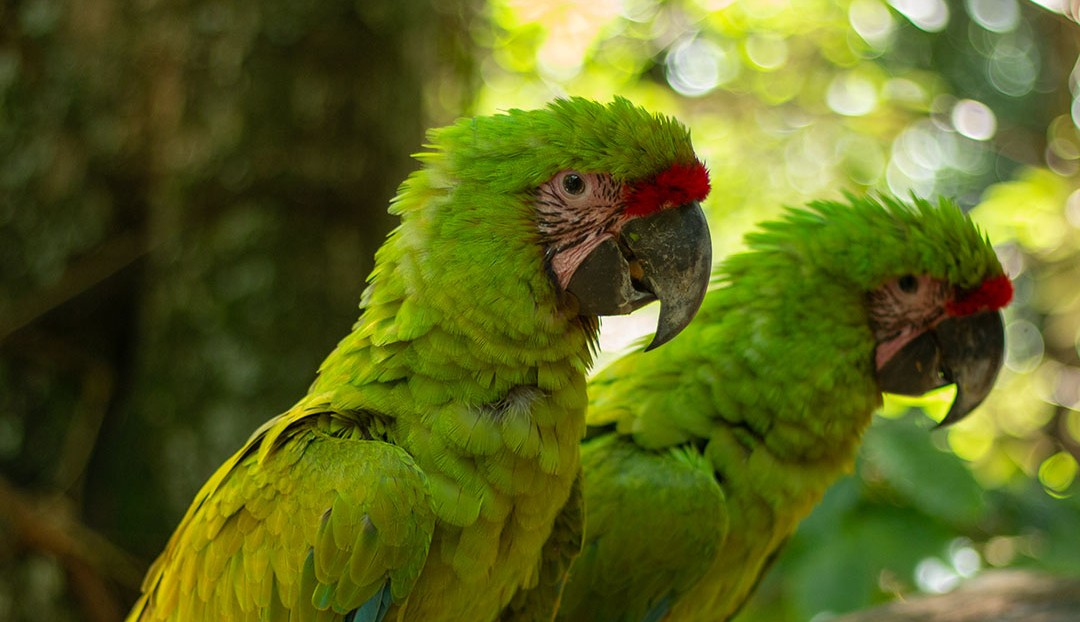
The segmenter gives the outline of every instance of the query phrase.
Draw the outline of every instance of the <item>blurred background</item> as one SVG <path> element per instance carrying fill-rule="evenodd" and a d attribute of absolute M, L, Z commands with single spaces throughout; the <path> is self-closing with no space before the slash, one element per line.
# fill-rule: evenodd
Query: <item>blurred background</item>
<path fill-rule="evenodd" d="M 204 479 L 262 422 L 301 396 L 321 359 L 349 329 L 375 248 L 394 223 L 384 210 L 428 128 L 461 116 L 539 105 L 563 93 L 608 100 L 616 93 L 687 123 L 714 179 L 708 207 L 718 257 L 733 252 L 746 229 L 787 205 L 869 190 L 953 196 L 985 227 L 1017 284 L 1017 301 L 1007 310 L 1008 356 L 996 389 L 978 413 L 949 430 L 931 431 L 948 394 L 916 402 L 890 401 L 867 435 L 857 473 L 840 481 L 797 533 L 738 621 L 814 621 L 914 592 L 944 592 L 990 568 L 1017 567 L 1080 575 L 1080 228 L 1080 29 L 1066 0 L 590 0 L 188 0 L 16 0 L 0 3 L 0 620 L 117 621 L 137 594 L 138 583 Z M 633 319 L 606 324 L 604 343 L 614 353 L 648 325 Z"/>

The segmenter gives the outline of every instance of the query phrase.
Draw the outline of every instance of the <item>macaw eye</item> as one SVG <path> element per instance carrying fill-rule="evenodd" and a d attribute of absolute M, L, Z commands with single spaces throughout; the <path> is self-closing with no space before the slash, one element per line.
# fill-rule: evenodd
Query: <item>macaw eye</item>
<path fill-rule="evenodd" d="M 911 294 L 915 293 L 918 289 L 918 280 L 912 275 L 906 275 L 898 278 L 897 284 L 900 290 L 906 293 Z"/>
<path fill-rule="evenodd" d="M 585 180 L 579 175 L 575 173 L 569 173 L 562 178 L 562 187 L 567 194 L 576 196 L 582 194 L 585 190 Z"/>

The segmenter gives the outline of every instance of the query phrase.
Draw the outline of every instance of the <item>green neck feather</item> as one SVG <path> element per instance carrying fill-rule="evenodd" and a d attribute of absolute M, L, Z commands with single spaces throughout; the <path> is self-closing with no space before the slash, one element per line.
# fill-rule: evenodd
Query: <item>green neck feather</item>
<path fill-rule="evenodd" d="M 527 192 L 499 196 L 483 185 L 459 181 L 452 190 L 442 182 L 448 173 L 442 159 L 430 158 L 426 167 L 408 178 L 392 208 L 403 220 L 377 254 L 375 267 L 361 302 L 362 314 L 353 331 L 324 362 L 310 394 L 333 393 L 332 403 L 339 408 L 367 408 L 388 412 L 446 403 L 487 404 L 503 399 L 513 386 L 536 386 L 544 368 L 557 367 L 582 375 L 591 364 L 596 325 L 576 316 L 560 303 L 552 278 L 545 269 Z M 502 206 L 499 220 L 478 225 L 475 220 L 490 205 Z"/>

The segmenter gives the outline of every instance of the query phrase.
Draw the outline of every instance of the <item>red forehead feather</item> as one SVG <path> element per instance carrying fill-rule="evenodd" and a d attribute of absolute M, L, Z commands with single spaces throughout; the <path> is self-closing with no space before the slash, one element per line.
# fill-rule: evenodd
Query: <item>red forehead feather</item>
<path fill-rule="evenodd" d="M 665 208 L 678 206 L 693 201 L 701 201 L 708 195 L 710 188 L 708 172 L 702 163 L 696 160 L 690 164 L 674 164 L 650 180 L 635 184 L 627 197 L 625 215 L 630 216 L 645 216 Z"/>
<path fill-rule="evenodd" d="M 1002 275 L 984 281 L 979 287 L 963 294 L 956 299 L 947 303 L 946 312 L 952 316 L 965 316 L 984 311 L 995 311 L 1005 306 L 1011 301 L 1013 294 L 1013 285 L 1006 275 Z"/>

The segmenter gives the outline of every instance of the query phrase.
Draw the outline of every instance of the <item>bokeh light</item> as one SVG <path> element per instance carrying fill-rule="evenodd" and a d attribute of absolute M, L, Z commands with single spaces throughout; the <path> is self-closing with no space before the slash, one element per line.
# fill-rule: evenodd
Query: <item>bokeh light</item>
<path fill-rule="evenodd" d="M 950 591 L 958 585 L 962 577 L 952 568 L 939 558 L 933 557 L 925 559 L 918 564 L 915 571 L 915 581 L 921 591 L 928 593 L 945 593 Z"/>
<path fill-rule="evenodd" d="M 1006 333 L 1007 351 L 1004 365 L 1016 373 L 1025 373 L 1033 371 L 1040 365 L 1045 348 L 1042 335 L 1037 326 L 1026 320 L 1019 319 L 1011 322 L 1006 326 Z"/>
<path fill-rule="evenodd" d="M 1040 66 L 1039 58 L 1029 35 L 1018 33 L 1001 38 L 996 44 L 991 55 L 987 60 L 987 72 L 990 83 L 1001 92 L 1012 97 L 1022 97 L 1033 90 Z"/>
<path fill-rule="evenodd" d="M 890 5 L 917 27 L 928 32 L 939 32 L 945 29 L 949 21 L 950 15 L 948 5 L 942 0 L 890 0 Z"/>
<path fill-rule="evenodd" d="M 1018 0 L 965 0 L 966 9 L 974 22 L 989 31 L 1000 33 L 1009 32 L 1016 29 L 1020 23 L 1021 18 Z"/>
<path fill-rule="evenodd" d="M 756 69 L 763 71 L 770 71 L 778 69 L 786 63 L 788 58 L 788 47 L 784 38 L 775 34 L 765 33 L 767 34 L 753 34 L 745 40 L 745 51 L 748 59 Z"/>
<path fill-rule="evenodd" d="M 1078 467 L 1076 458 L 1072 454 L 1065 452 L 1058 452 L 1045 460 L 1039 466 L 1038 475 L 1039 481 L 1055 496 L 1065 495 L 1076 478 Z"/>
<path fill-rule="evenodd" d="M 895 31 L 895 23 L 892 15 L 887 7 L 878 0 L 854 0 L 849 7 L 849 21 L 854 31 L 875 49 L 882 50 L 886 49 L 892 41 Z"/>
<path fill-rule="evenodd" d="M 836 76 L 829 85 L 826 96 L 826 101 L 830 109 L 845 116 L 861 116 L 869 113 L 876 108 L 878 100 L 877 89 L 873 82 L 860 74 L 853 72 Z"/>
<path fill-rule="evenodd" d="M 669 51 L 666 62 L 668 82 L 675 91 L 684 95 L 695 97 L 707 94 L 721 85 L 731 81 L 739 72 L 740 66 L 733 54 L 720 44 L 692 36 L 677 43 Z"/>
<path fill-rule="evenodd" d="M 983 141 L 988 140 L 995 135 L 997 128 L 997 121 L 992 109 L 977 100 L 965 99 L 957 102 L 952 111 L 951 120 L 954 127 L 960 134 L 974 140 Z"/>

